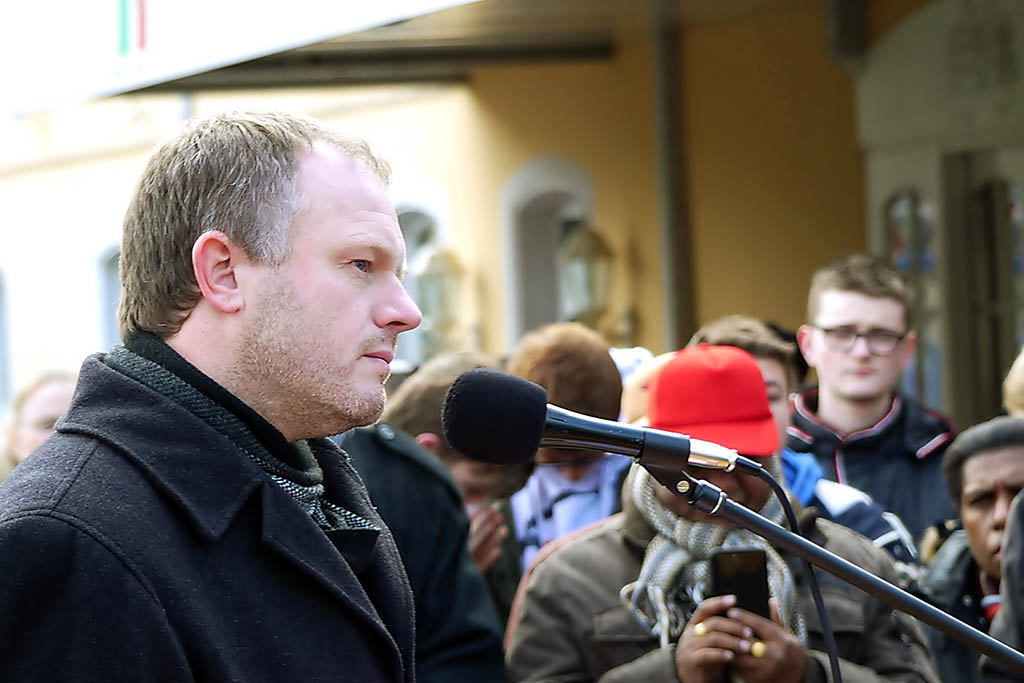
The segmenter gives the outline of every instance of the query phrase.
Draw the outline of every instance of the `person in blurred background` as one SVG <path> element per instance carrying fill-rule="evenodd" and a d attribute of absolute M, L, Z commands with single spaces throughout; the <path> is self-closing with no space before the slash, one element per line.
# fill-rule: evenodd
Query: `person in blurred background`
<path fill-rule="evenodd" d="M 519 577 L 519 550 L 500 511 L 502 503 L 525 483 L 533 463 L 507 466 L 475 462 L 455 452 L 444 437 L 441 419 L 442 407 L 449 387 L 460 374 L 475 368 L 500 368 L 498 360 L 480 353 L 446 353 L 432 359 L 410 375 L 390 396 L 380 424 L 344 433 L 339 443 L 350 454 L 380 512 L 394 534 L 416 597 L 418 677 L 423 680 L 474 680 L 492 680 L 494 662 L 502 664 L 501 636 Z"/>
<path fill-rule="evenodd" d="M 914 542 L 904 524 L 895 514 L 885 511 L 865 493 L 850 486 L 826 479 L 813 454 L 795 452 L 784 446 L 779 453 L 787 487 L 804 507 L 813 506 L 822 518 L 847 527 L 865 536 L 892 555 L 907 583 L 920 574 Z M 773 416 L 779 431 L 780 445 L 784 444 L 791 415 L 789 395 L 796 388 L 801 369 L 792 361 L 798 352 L 793 344 L 780 338 L 777 333 L 759 320 L 743 315 L 732 315 L 710 322 L 699 329 L 690 340 L 689 347 L 703 343 L 736 347 L 748 352 L 756 359 L 761 369 Z"/>
<path fill-rule="evenodd" d="M 1011 506 L 1003 540 L 1002 559 L 1002 576 L 1000 592 L 1000 608 L 994 617 L 989 631 L 990 635 L 1020 652 L 1024 652 L 1024 508 L 1024 495 L 1018 493 Z M 1008 670 L 1003 664 L 996 662 L 987 656 L 982 656 L 981 679 L 987 683 L 1019 683 L 1022 672 Z"/>
<path fill-rule="evenodd" d="M 75 374 L 59 371 L 51 371 L 42 374 L 16 394 L 10 406 L 10 418 L 4 451 L 4 462 L 0 467 L 0 479 L 26 458 L 53 433 L 56 421 L 67 409 L 72 400 L 76 379 Z"/>
<path fill-rule="evenodd" d="M 1020 352 L 1005 376 L 1002 387 L 1003 405 L 1008 414 L 1024 418 L 1024 346 Z"/>
<path fill-rule="evenodd" d="M 521 568 L 525 570 L 541 547 L 554 539 L 598 521 L 619 510 L 621 486 L 631 459 L 625 456 L 580 450 L 540 448 L 535 456 L 537 466 L 524 487 L 510 498 L 515 536 L 522 550 Z M 619 418 L 622 390 L 621 375 L 610 353 L 610 346 L 600 334 L 578 323 L 556 323 L 533 330 L 522 338 L 506 365 L 509 373 L 537 384 L 546 390 L 549 403 L 582 414 L 614 421 Z"/>
<path fill-rule="evenodd" d="M 856 253 L 838 259 L 814 272 L 808 297 L 807 322 L 796 332 L 800 349 L 807 363 L 817 371 L 818 385 L 796 395 L 787 445 L 793 452 L 813 454 L 827 479 L 850 485 L 870 495 L 881 507 L 899 516 L 918 544 L 925 530 L 955 516 L 955 509 L 945 493 L 940 456 L 956 434 L 949 419 L 924 407 L 898 390 L 902 373 L 914 356 L 917 338 L 910 326 L 910 290 L 901 273 L 885 260 L 869 254 Z"/>
<path fill-rule="evenodd" d="M 674 357 L 675 352 L 668 352 L 654 357 L 637 368 L 623 383 L 623 393 L 621 401 L 621 414 L 624 422 L 641 426 L 646 425 L 647 402 L 650 382 L 661 368 Z"/>
<path fill-rule="evenodd" d="M 943 471 L 949 492 L 956 504 L 963 528 L 952 533 L 941 546 L 928 567 L 922 586 L 928 599 L 945 611 L 977 629 L 987 632 L 1000 606 L 999 594 L 1005 533 L 1011 502 L 1024 486 L 1024 419 L 1002 416 L 971 427 L 957 437 L 943 455 Z M 969 683 L 978 679 L 978 652 L 939 631 L 928 628 L 928 633 L 943 680 Z"/>

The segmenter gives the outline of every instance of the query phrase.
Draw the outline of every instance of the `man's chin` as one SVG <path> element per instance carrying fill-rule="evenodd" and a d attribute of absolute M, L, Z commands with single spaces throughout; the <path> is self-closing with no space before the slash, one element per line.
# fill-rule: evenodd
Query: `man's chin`
<path fill-rule="evenodd" d="M 849 401 L 857 403 L 873 403 L 891 394 L 893 388 L 880 386 L 876 383 L 872 383 L 868 385 L 856 383 L 852 383 L 844 388 L 843 396 Z"/>

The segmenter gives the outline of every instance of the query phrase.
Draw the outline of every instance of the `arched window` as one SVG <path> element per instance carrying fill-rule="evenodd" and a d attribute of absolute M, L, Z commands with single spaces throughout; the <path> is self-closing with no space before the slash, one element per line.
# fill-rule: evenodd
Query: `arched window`
<path fill-rule="evenodd" d="M 398 219 L 406 244 L 406 256 L 408 271 L 404 284 L 411 297 L 418 302 L 421 298 L 416 277 L 416 263 L 434 247 L 438 240 L 438 230 L 437 221 L 425 211 L 419 208 L 410 208 L 398 212 Z M 398 372 L 411 370 L 426 360 L 426 347 L 424 335 L 425 326 L 429 321 L 424 320 L 424 325 L 414 330 L 404 333 L 400 336 L 396 359 L 401 362 L 394 368 Z"/>
<path fill-rule="evenodd" d="M 558 321 L 563 317 L 565 307 L 560 299 L 557 253 L 573 226 L 592 218 L 593 191 L 591 179 L 582 168 L 566 160 L 554 158 L 539 158 L 526 163 L 509 178 L 502 191 L 501 214 L 503 249 L 506 255 L 505 278 L 508 348 L 513 348 L 524 333 L 541 325 Z"/>

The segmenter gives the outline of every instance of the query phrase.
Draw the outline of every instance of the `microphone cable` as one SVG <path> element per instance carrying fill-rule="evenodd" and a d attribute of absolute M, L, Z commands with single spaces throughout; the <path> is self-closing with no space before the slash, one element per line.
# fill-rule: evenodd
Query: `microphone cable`
<path fill-rule="evenodd" d="M 813 566 L 807 559 L 801 559 L 807 571 L 809 584 L 822 627 L 834 683 L 843 683 L 839 665 L 838 651 L 833 632 Z M 784 509 L 786 517 L 792 532 L 799 536 L 804 537 L 786 491 L 778 481 L 763 467 L 749 458 L 737 456 L 735 469 L 745 475 L 757 477 L 768 484 Z"/>

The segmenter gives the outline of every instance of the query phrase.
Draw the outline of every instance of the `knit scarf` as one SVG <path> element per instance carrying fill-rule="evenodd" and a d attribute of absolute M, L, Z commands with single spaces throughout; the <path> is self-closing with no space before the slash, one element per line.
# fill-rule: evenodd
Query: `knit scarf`
<path fill-rule="evenodd" d="M 619 596 L 636 618 L 658 638 L 662 649 L 677 641 L 689 617 L 689 611 L 706 597 L 710 578 L 708 558 L 711 550 L 718 547 L 748 546 L 764 550 L 767 557 L 769 592 L 778 602 L 780 613 L 803 644 L 807 642 L 806 625 L 797 605 L 792 574 L 787 564 L 766 540 L 747 530 L 712 524 L 692 522 L 673 514 L 654 494 L 659 483 L 643 468 L 634 466 L 626 485 L 632 494 L 632 503 L 657 533 L 647 546 L 638 580 L 623 587 Z M 760 511 L 761 516 L 780 524 L 784 519 L 784 510 L 773 495 Z M 778 458 L 772 457 L 768 470 L 779 470 Z"/>
<path fill-rule="evenodd" d="M 295 442 L 295 460 L 299 467 L 292 466 L 272 454 L 241 419 L 232 412 L 197 389 L 191 384 L 161 365 L 122 346 L 116 346 L 102 358 L 104 363 L 169 398 L 209 425 L 229 440 L 264 471 L 268 478 L 281 488 L 325 531 L 340 529 L 377 529 L 372 523 L 326 499 L 322 471 L 306 440 Z"/>

